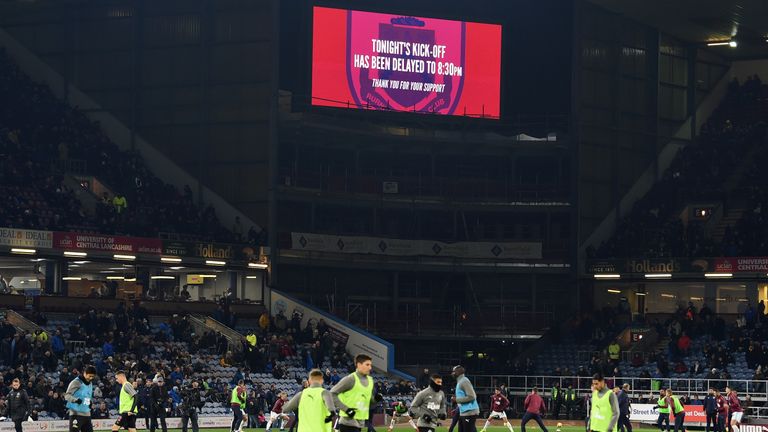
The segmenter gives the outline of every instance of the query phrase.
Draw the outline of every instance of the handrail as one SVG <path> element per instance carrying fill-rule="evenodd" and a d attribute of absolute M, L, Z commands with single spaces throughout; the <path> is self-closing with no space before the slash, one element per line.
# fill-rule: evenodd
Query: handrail
<path fill-rule="evenodd" d="M 189 322 L 195 327 L 196 331 L 201 331 L 210 330 L 224 335 L 228 339 L 229 350 L 237 352 L 242 350 L 243 346 L 242 342 L 244 338 L 244 336 L 227 326 L 209 316 L 193 315 L 188 315 Z"/>
<path fill-rule="evenodd" d="M 43 330 L 40 326 L 29 320 L 20 314 L 14 311 L 9 309 L 5 309 L 4 312 L 6 318 L 11 324 L 20 329 L 30 334 L 35 334 L 39 330 Z"/>
<path fill-rule="evenodd" d="M 308 170 L 299 170 L 295 167 L 284 167 L 279 174 L 285 178 L 290 178 L 290 184 L 283 186 L 290 189 L 303 189 L 318 190 L 329 193 L 345 193 L 366 194 L 388 198 L 405 197 L 439 198 L 456 200 L 514 202 L 527 203 L 558 204 L 569 205 L 569 197 L 566 187 L 556 184 L 519 184 L 512 179 L 470 178 L 459 179 L 438 177 L 404 176 L 376 173 L 369 175 L 357 175 L 346 173 L 336 175 Z M 388 194 L 383 191 L 384 182 L 397 182 L 397 193 Z"/>
<path fill-rule="evenodd" d="M 764 418 L 768 418 L 768 407 L 763 407 L 752 406 L 744 408 L 752 412 L 748 414 L 749 419 L 750 418 L 758 418 L 762 419 Z"/>

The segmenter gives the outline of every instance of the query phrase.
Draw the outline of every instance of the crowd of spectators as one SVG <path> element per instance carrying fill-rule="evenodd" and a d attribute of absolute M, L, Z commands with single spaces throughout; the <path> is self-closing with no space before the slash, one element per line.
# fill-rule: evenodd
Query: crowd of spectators
<path fill-rule="evenodd" d="M 755 242 L 762 246 L 767 236 L 756 237 L 751 230 L 762 221 L 760 210 L 765 199 L 764 179 L 759 174 L 763 166 L 758 163 L 744 175 L 747 183 L 736 189 L 748 187 L 753 195 L 746 197 L 757 215 L 744 221 L 736 232 L 728 231 L 722 241 L 715 241 L 705 230 L 705 220 L 690 220 L 684 224 L 679 214 L 686 205 L 702 200 L 721 202 L 725 210 L 738 204 L 731 193 L 723 188 L 732 175 L 741 171 L 736 169 L 744 162 L 744 156 L 758 145 L 761 158 L 768 159 L 768 151 L 765 116 L 768 112 L 768 87 L 755 75 L 742 84 L 732 83 L 724 100 L 702 127 L 699 136 L 695 141 L 681 149 L 661 178 L 644 197 L 637 201 L 627 216 L 622 219 L 610 240 L 588 249 L 588 256 L 592 258 L 618 258 L 640 256 L 649 258 L 670 257 L 738 255 L 755 251 Z M 758 230 L 766 230 L 763 225 Z"/>
<path fill-rule="evenodd" d="M 249 329 L 240 349 L 223 335 L 209 331 L 199 335 L 184 316 L 173 316 L 154 325 L 140 302 L 120 304 L 114 311 L 91 311 L 72 318 L 68 326 L 51 326 L 44 314 L 33 311 L 26 316 L 44 329 L 34 334 L 27 334 L 17 329 L 6 320 L 0 321 L 0 416 L 2 416 L 9 383 L 15 378 L 20 378 L 33 403 L 34 415 L 44 412 L 46 417 L 67 418 L 65 403 L 62 398 L 68 384 L 87 364 L 95 365 L 99 379 L 94 388 L 93 416 L 114 416 L 115 398 L 120 390 L 113 373 L 123 369 L 142 386 L 157 386 L 157 376 L 163 376 L 168 393 L 169 416 L 178 415 L 184 389 L 194 380 L 201 384 L 208 406 L 228 406 L 230 389 L 241 378 L 250 386 L 247 409 L 252 425 L 263 425 L 263 418 L 287 383 L 291 383 L 299 391 L 309 368 L 318 367 L 323 369 L 328 387 L 338 381 L 351 370 L 352 361 L 342 345 L 330 338 L 327 324 L 321 320 L 302 326 L 295 316 L 289 320 L 282 313 L 272 316 L 265 312 L 254 327 Z M 413 383 L 382 380 L 377 379 L 377 391 L 393 396 L 414 393 Z M 67 345 L 69 341 L 83 341 L 83 345 L 78 351 Z M 232 370 L 231 379 L 223 378 L 213 371 Z M 280 380 L 282 387 L 266 383 L 265 376 Z M 222 308 L 223 319 L 230 315 Z"/>
<path fill-rule="evenodd" d="M 49 87 L 35 82 L 22 72 L 4 50 L 0 51 L 0 191 L 6 198 L 0 209 L 0 226 L 8 227 L 59 230 L 72 230 L 153 237 L 162 232 L 178 233 L 206 240 L 264 242 L 264 233 L 251 228 L 247 233 L 239 220 L 234 220 L 230 230 L 221 223 L 213 207 L 196 205 L 192 190 L 187 186 L 183 191 L 162 181 L 149 170 L 138 151 L 121 151 L 105 134 L 98 123 L 90 120 L 79 110 L 71 107 L 55 96 Z M 81 194 L 90 193 L 84 189 L 73 190 L 65 186 L 63 174 L 76 169 L 81 174 L 95 177 L 112 192 L 100 197 L 95 212 L 86 211 L 80 201 Z"/>

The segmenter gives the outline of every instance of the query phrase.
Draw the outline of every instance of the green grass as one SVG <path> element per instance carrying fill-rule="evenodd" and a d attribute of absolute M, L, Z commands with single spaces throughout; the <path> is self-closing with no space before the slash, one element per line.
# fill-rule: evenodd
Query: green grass
<path fill-rule="evenodd" d="M 495 421 L 492 426 L 487 429 L 487 432 L 508 432 L 507 428 L 503 426 L 501 422 Z M 584 426 L 563 426 L 560 432 L 584 432 Z M 414 431 L 407 424 L 400 424 L 395 427 L 395 431 L 400 432 Z M 634 428 L 632 432 L 657 432 L 658 430 L 654 428 Z M 515 432 L 520 432 L 520 420 L 511 419 L 511 423 Z M 526 432 L 530 431 L 537 432 L 541 431 L 535 423 L 532 426 L 530 423 L 526 425 Z M 201 432 L 229 432 L 229 429 L 200 429 Z M 376 427 L 377 432 L 386 432 L 387 427 Z M 244 432 L 264 431 L 264 429 L 253 429 L 247 428 Z M 437 432 L 445 432 L 449 429 L 446 427 L 437 428 Z M 551 432 L 556 432 L 556 427 L 547 426 L 548 430 Z M 181 432 L 181 429 L 169 429 L 169 432 Z M 477 431 L 481 431 L 482 423 L 478 423 Z M 278 432 L 279 428 L 273 428 L 271 432 Z M 458 432 L 458 428 L 454 428 L 454 432 Z M 192 432 L 190 427 L 188 432 Z M 289 430 L 285 428 L 285 432 Z"/>

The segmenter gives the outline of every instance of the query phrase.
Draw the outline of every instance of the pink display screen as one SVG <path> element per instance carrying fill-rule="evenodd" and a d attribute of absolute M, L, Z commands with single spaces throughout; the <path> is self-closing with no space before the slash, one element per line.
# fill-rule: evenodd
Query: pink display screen
<path fill-rule="evenodd" d="M 498 118 L 500 114 L 501 27 L 499 25 L 319 7 L 313 8 L 312 104 L 318 106 L 382 110 L 493 118 Z"/>

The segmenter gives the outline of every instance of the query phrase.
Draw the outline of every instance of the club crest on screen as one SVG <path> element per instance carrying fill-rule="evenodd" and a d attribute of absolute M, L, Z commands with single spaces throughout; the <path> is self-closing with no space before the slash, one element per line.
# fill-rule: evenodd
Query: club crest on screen
<path fill-rule="evenodd" d="M 466 26 L 464 22 L 441 20 L 423 20 L 411 17 L 394 17 L 390 15 L 347 11 L 347 29 L 346 64 L 347 82 L 355 103 L 359 108 L 443 114 L 453 114 L 461 97 L 464 82 L 465 38 Z"/>

